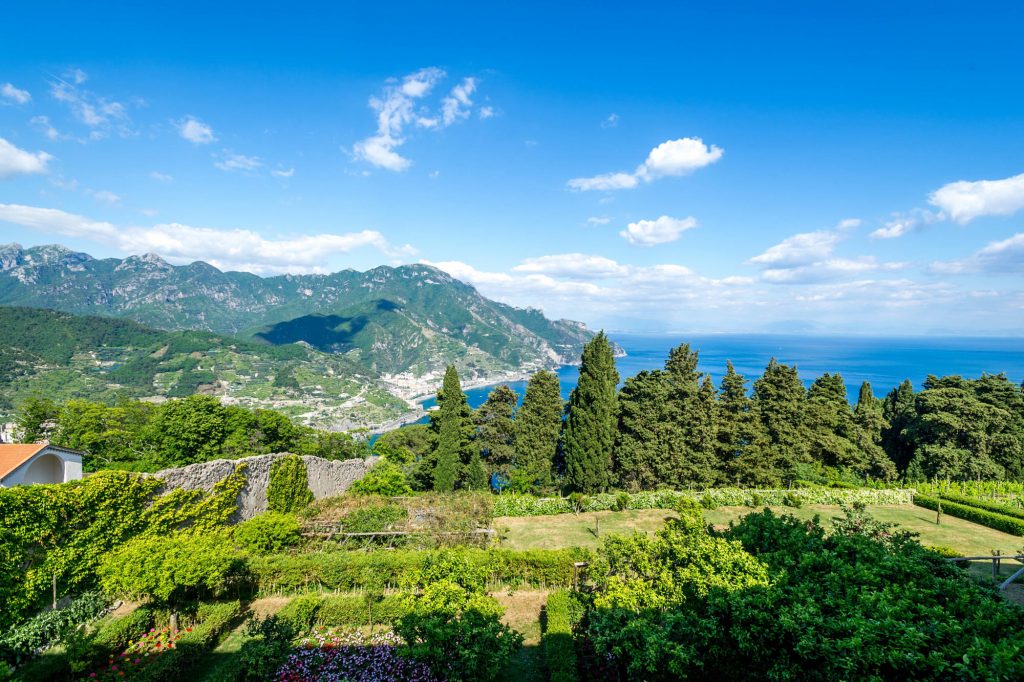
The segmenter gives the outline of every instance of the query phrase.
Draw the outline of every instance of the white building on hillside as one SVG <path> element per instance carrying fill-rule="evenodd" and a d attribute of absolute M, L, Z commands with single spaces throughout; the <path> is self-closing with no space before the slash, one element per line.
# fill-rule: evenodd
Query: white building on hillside
<path fill-rule="evenodd" d="M 82 452 L 51 445 L 46 442 L 32 444 L 0 444 L 0 488 L 23 484 L 50 483 L 61 483 L 82 478 Z"/>

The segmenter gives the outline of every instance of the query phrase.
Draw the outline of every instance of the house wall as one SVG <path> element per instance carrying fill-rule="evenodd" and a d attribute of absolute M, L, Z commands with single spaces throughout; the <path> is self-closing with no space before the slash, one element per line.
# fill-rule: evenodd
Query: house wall
<path fill-rule="evenodd" d="M 80 457 L 62 452 L 58 450 L 43 450 L 3 478 L 0 482 L 4 487 L 11 487 L 17 485 L 62 483 L 82 478 L 82 465 Z"/>

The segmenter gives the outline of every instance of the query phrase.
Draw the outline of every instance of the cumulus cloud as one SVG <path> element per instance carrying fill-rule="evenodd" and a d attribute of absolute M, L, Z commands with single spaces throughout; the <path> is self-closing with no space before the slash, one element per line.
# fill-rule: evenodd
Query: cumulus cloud
<path fill-rule="evenodd" d="M 263 161 L 257 157 L 247 156 L 240 154 L 236 154 L 226 150 L 222 152 L 214 163 L 215 168 L 230 172 L 233 171 L 249 173 L 253 172 L 263 167 Z"/>
<path fill-rule="evenodd" d="M 993 215 L 1010 215 L 1024 208 L 1024 172 L 1022 174 L 999 180 L 961 181 L 949 183 L 932 193 L 929 198 L 930 203 L 940 209 L 953 220 L 961 224 L 965 224 L 979 217 Z"/>
<path fill-rule="evenodd" d="M 899 270 L 907 267 L 905 263 L 895 262 L 879 263 L 874 256 L 863 256 L 855 259 L 839 258 L 831 258 L 794 267 L 765 269 L 762 273 L 762 279 L 767 282 L 779 284 L 814 283 L 830 281 L 873 273 Z"/>
<path fill-rule="evenodd" d="M 882 227 L 874 230 L 868 236 L 873 239 L 894 239 L 922 229 L 944 218 L 944 214 L 921 209 L 915 209 L 911 211 L 900 213 L 894 213 L 890 219 L 884 223 Z"/>
<path fill-rule="evenodd" d="M 479 117 L 482 121 L 493 117 L 497 115 L 497 113 L 493 107 L 489 106 L 484 106 L 479 109 Z"/>
<path fill-rule="evenodd" d="M 661 177 L 685 175 L 695 170 L 716 162 L 723 156 L 724 150 L 714 145 L 708 146 L 698 137 L 665 141 L 650 151 L 646 160 L 631 173 L 625 172 L 614 172 L 591 177 L 575 178 L 568 181 L 569 188 L 579 191 L 628 189 L 635 188 L 641 181 L 650 182 Z"/>
<path fill-rule="evenodd" d="M 123 103 L 105 98 L 80 87 L 87 79 L 86 74 L 79 69 L 73 69 L 50 81 L 50 94 L 54 99 L 68 107 L 74 117 L 90 129 L 88 139 L 101 139 L 114 131 L 124 138 L 134 134 L 127 108 Z"/>
<path fill-rule="evenodd" d="M 369 103 L 377 117 L 377 130 L 375 134 L 356 143 L 353 147 L 354 157 L 378 167 L 393 171 L 405 171 L 412 162 L 395 150 L 407 142 L 407 128 L 441 129 L 471 116 L 473 103 L 471 97 L 477 88 L 478 80 L 472 77 L 465 78 L 442 99 L 439 112 L 421 104 L 447 75 L 444 70 L 434 67 L 428 67 L 407 75 L 400 81 L 394 81 L 386 85 L 382 95 L 371 97 Z M 486 107 L 479 110 L 479 117 L 484 120 L 494 115 L 493 107 Z"/>
<path fill-rule="evenodd" d="M 513 268 L 515 272 L 586 278 L 602 278 L 622 276 L 626 273 L 626 269 L 613 260 L 605 257 L 578 253 L 548 255 L 527 259 Z"/>
<path fill-rule="evenodd" d="M 21 105 L 27 104 L 31 99 L 31 95 L 28 91 L 20 89 L 8 82 L 0 86 L 0 98 L 6 100 L 10 103 Z"/>
<path fill-rule="evenodd" d="M 824 259 L 830 255 L 842 237 L 837 232 L 823 230 L 812 232 L 796 234 L 769 248 L 759 255 L 749 259 L 748 263 L 753 264 L 772 267 L 799 266 Z"/>
<path fill-rule="evenodd" d="M 642 220 L 628 224 L 626 230 L 620 231 L 619 235 L 633 245 L 650 246 L 676 241 L 684 231 L 697 227 L 697 220 L 693 217 L 678 219 L 664 215 L 654 220 Z"/>
<path fill-rule="evenodd" d="M 196 145 L 202 145 L 209 144 L 217 140 L 213 130 L 209 125 L 190 115 L 178 121 L 174 122 L 174 124 L 182 138 Z"/>
<path fill-rule="evenodd" d="M 21 149 L 0 137 L 0 181 L 17 175 L 32 174 L 38 174 L 47 172 L 47 164 L 53 157 L 45 152 L 31 152 Z"/>
<path fill-rule="evenodd" d="M 930 268 L 933 272 L 943 274 L 1000 273 L 1024 274 L 1024 233 L 1017 233 L 1004 240 L 992 242 L 967 258 L 948 261 L 938 261 L 931 264 Z"/>
<path fill-rule="evenodd" d="M 126 254 L 156 252 L 174 264 L 203 260 L 223 270 L 240 270 L 261 274 L 326 272 L 325 259 L 361 248 L 373 248 L 392 258 L 408 258 L 416 253 L 411 245 L 393 246 L 379 231 L 367 230 L 337 234 L 301 235 L 269 239 L 252 230 L 196 227 L 174 223 L 163 223 L 149 227 L 119 226 L 54 209 L 10 204 L 0 204 L 0 222 L 7 222 L 48 234 L 86 239 L 111 246 Z"/>

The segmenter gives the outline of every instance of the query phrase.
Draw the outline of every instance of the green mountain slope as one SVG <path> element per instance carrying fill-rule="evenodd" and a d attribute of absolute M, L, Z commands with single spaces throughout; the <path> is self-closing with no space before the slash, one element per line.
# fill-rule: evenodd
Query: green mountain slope
<path fill-rule="evenodd" d="M 154 399 L 185 396 L 198 392 L 220 396 L 223 400 L 251 407 L 273 407 L 315 425 L 349 428 L 381 424 L 407 411 L 407 405 L 379 385 L 377 377 L 343 355 L 326 354 L 299 344 L 274 346 L 259 342 L 199 331 L 161 332 L 131 321 L 97 317 L 80 317 L 51 310 L 0 306 L 0 415 L 8 417 L 21 398 L 34 394 L 61 401 L 76 397 L 112 403 L 121 397 Z"/>
<path fill-rule="evenodd" d="M 451 362 L 469 382 L 506 372 L 519 372 L 576 361 L 591 333 L 579 322 L 546 319 L 538 309 L 519 309 L 484 298 L 472 287 L 426 264 L 375 268 L 363 273 L 347 270 L 327 275 L 287 275 L 264 278 L 245 273 L 223 272 L 203 262 L 174 267 L 153 254 L 117 259 L 99 259 L 58 246 L 29 247 L 0 246 L 0 304 L 44 307 L 75 313 L 127 318 L 162 329 L 191 329 L 246 335 L 271 343 L 305 342 L 321 350 L 343 354 L 366 371 L 401 377 L 393 386 L 409 394 L 423 388 Z"/>

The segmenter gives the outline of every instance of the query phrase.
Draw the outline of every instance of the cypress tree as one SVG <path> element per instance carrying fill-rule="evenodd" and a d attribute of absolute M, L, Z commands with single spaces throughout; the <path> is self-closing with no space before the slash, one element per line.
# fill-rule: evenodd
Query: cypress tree
<path fill-rule="evenodd" d="M 680 430 L 669 414 L 669 382 L 662 370 L 649 371 L 645 370 L 628 379 L 618 395 L 618 423 L 614 452 L 616 477 L 622 486 L 630 490 L 654 489 L 660 485 L 671 485 L 671 481 L 666 480 L 672 469 L 670 459 L 682 445 L 681 438 L 676 437 Z"/>
<path fill-rule="evenodd" d="M 809 391 L 805 407 L 805 425 L 807 433 L 809 453 L 813 460 L 827 466 L 845 468 L 859 473 L 866 472 L 868 455 L 854 443 L 857 439 L 853 415 L 847 398 L 846 387 L 841 375 L 825 373 L 814 381 Z"/>
<path fill-rule="evenodd" d="M 712 485 L 718 477 L 717 460 L 715 450 L 715 389 L 708 376 L 702 380 L 697 370 L 700 354 L 685 343 L 671 350 L 665 366 L 665 375 L 669 385 L 667 407 L 670 419 L 674 427 L 668 447 L 671 460 L 671 470 L 664 473 L 663 483 L 677 487 L 706 487 Z"/>
<path fill-rule="evenodd" d="M 883 401 L 882 410 L 883 425 L 882 430 L 882 448 L 896 466 L 900 473 L 904 473 L 915 453 L 915 446 L 908 434 L 907 429 L 916 418 L 915 400 L 916 400 L 912 383 L 907 379 L 889 393 Z"/>
<path fill-rule="evenodd" d="M 793 477 L 797 464 L 808 461 L 804 410 L 806 393 L 795 366 L 786 366 L 772 357 L 763 375 L 754 382 L 753 402 L 768 438 L 770 456 L 784 477 Z"/>
<path fill-rule="evenodd" d="M 513 419 L 518 397 L 512 389 L 503 384 L 496 387 L 490 392 L 486 401 L 474 414 L 474 420 L 476 427 L 475 450 L 479 455 L 486 480 L 487 471 L 497 471 L 504 480 L 508 479 L 513 459 L 514 449 L 515 425 Z"/>
<path fill-rule="evenodd" d="M 755 412 L 753 402 L 748 395 L 744 376 L 736 372 L 732 363 L 728 360 L 726 373 L 722 380 L 717 408 L 718 413 L 716 452 L 726 477 L 732 482 L 754 486 L 769 487 L 781 484 L 781 474 L 771 456 L 767 438 L 759 415 Z"/>
<path fill-rule="evenodd" d="M 523 481 L 519 487 L 549 486 L 557 453 L 564 409 L 558 376 L 551 371 L 541 370 L 532 375 L 527 385 L 523 403 L 516 414 L 514 424 L 513 456 L 516 480 Z"/>
<path fill-rule="evenodd" d="M 856 441 L 859 446 L 868 456 L 868 469 L 866 473 L 876 478 L 890 480 L 896 477 L 897 471 L 894 463 L 882 449 L 882 432 L 885 425 L 882 407 L 882 401 L 875 397 L 869 382 L 864 381 L 859 389 L 858 400 L 854 410 L 854 420 L 857 432 Z"/>
<path fill-rule="evenodd" d="M 445 373 L 442 386 L 437 398 L 439 408 L 431 414 L 431 425 L 437 436 L 437 444 L 434 454 L 434 465 L 432 475 L 434 490 L 445 492 L 454 490 L 458 482 L 464 478 L 464 468 L 470 452 L 470 438 L 473 430 L 466 396 L 462 391 L 457 371 L 454 366 L 448 366 Z"/>
<path fill-rule="evenodd" d="M 611 482 L 612 454 L 617 420 L 616 391 L 618 376 L 610 343 L 602 330 L 583 349 L 578 385 L 571 394 L 563 435 L 567 487 L 575 491 L 590 493 L 605 490 Z"/>

